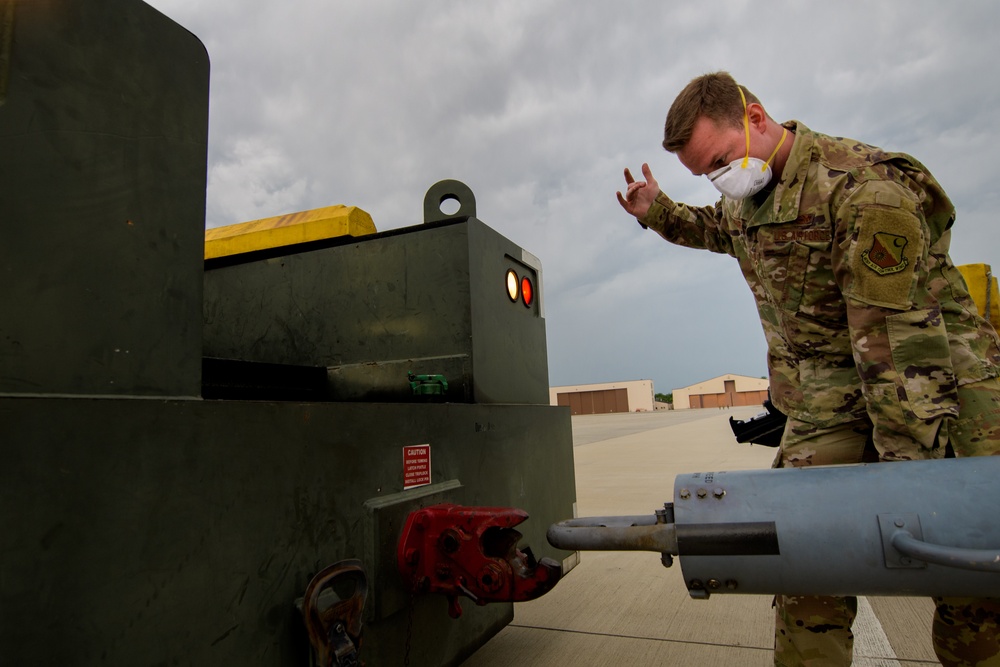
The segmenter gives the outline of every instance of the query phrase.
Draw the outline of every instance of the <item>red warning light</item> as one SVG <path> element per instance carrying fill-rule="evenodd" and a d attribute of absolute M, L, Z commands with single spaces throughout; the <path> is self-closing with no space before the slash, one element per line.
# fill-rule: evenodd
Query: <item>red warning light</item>
<path fill-rule="evenodd" d="M 512 302 L 516 302 L 519 295 L 519 284 L 518 277 L 515 271 L 509 268 L 506 274 L 506 287 L 508 296 Z"/>
<path fill-rule="evenodd" d="M 530 307 L 532 305 L 533 297 L 533 286 L 529 278 L 526 276 L 521 279 L 521 293 L 523 302 L 526 307 Z"/>

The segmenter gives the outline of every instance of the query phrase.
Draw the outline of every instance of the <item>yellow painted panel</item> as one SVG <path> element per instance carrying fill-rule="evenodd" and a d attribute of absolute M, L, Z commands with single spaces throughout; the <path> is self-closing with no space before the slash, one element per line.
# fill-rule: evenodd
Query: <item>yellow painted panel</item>
<path fill-rule="evenodd" d="M 1000 328 L 1000 293 L 997 278 L 992 275 L 991 268 L 989 264 L 966 264 L 958 267 L 964 278 L 970 293 L 978 308 L 979 314 L 985 317 L 996 327 Z"/>
<path fill-rule="evenodd" d="M 209 229 L 205 232 L 205 259 L 209 259 L 247 253 L 259 250 L 284 247 L 301 243 L 343 236 L 363 236 L 377 231 L 370 215 L 361 209 L 353 206 L 335 205 L 327 207 Z"/>

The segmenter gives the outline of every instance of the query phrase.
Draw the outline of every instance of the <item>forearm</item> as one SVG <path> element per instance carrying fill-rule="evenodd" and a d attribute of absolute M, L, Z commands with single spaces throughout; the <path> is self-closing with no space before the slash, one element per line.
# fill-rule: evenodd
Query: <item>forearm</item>
<path fill-rule="evenodd" d="M 694 207 L 673 201 L 661 191 L 647 212 L 638 222 L 653 230 L 666 240 L 679 245 L 733 255 L 733 248 L 731 238 L 725 227 L 723 215 L 719 206 Z"/>

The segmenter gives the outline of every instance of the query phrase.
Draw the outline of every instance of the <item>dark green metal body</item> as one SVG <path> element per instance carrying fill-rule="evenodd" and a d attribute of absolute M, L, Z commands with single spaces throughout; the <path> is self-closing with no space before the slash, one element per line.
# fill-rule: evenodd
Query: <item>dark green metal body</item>
<path fill-rule="evenodd" d="M 568 412 L 544 406 L 296 403 L 59 398 L 1 398 L 4 466 L 0 470 L 2 577 L 0 581 L 0 653 L 9 664 L 242 664 L 283 666 L 305 664 L 307 643 L 294 603 L 316 570 L 348 557 L 363 560 L 370 582 L 362 655 L 369 666 L 403 664 L 410 601 L 395 568 L 396 541 L 405 513 L 436 502 L 524 507 L 532 517 L 520 527 L 535 554 L 556 556 L 543 535 L 555 516 L 570 513 L 574 494 Z M 512 604 L 477 606 L 466 599 L 461 619 L 449 619 L 444 596 L 419 596 L 414 599 L 411 665 L 442 665 L 460 661 L 512 619 Z M 431 442 L 434 485 L 402 492 L 402 447 Z"/>
<path fill-rule="evenodd" d="M 15 3 L 8 88 L 0 112 L 0 273 L 3 297 L 0 318 L 0 392 L 110 395 L 197 396 L 200 391 L 202 279 L 197 267 L 203 257 L 209 77 L 208 55 L 196 37 L 143 3 L 135 1 L 20 0 Z"/>
<path fill-rule="evenodd" d="M 205 282 L 205 356 L 282 364 L 328 367 L 332 397 L 337 400 L 405 400 L 412 394 L 406 373 L 444 375 L 448 382 L 448 400 L 466 402 L 548 404 L 547 358 L 540 298 L 529 307 L 508 298 L 503 280 L 508 266 L 537 280 L 539 270 L 531 256 L 477 219 L 459 220 L 412 227 L 367 237 L 361 242 L 350 239 L 334 240 L 322 247 L 291 255 L 283 250 L 243 263 L 210 261 Z"/>
<path fill-rule="evenodd" d="M 513 618 L 510 602 L 478 607 L 467 600 L 460 620 L 448 618 L 445 598 L 410 595 L 396 572 L 396 540 L 408 512 L 438 502 L 523 508 L 532 517 L 519 527 L 537 557 L 567 557 L 544 540 L 547 525 L 571 514 L 575 496 L 569 411 L 548 406 L 543 311 L 507 299 L 501 278 L 508 265 L 538 277 L 538 261 L 473 217 L 203 266 L 208 57 L 197 38 L 136 0 L 32 0 L 15 5 L 9 81 L 0 114 L 0 274 L 0 526 L 0 655 L 4 664 L 243 664 L 285 666 L 306 664 L 308 644 L 294 603 L 318 569 L 343 559 L 362 560 L 370 582 L 361 656 L 369 667 L 403 664 L 428 665 L 457 664 Z M 403 447 L 431 444 L 431 485 L 403 489 Z M 449 389 L 445 395 L 414 395 L 406 373 L 445 376 Z"/>

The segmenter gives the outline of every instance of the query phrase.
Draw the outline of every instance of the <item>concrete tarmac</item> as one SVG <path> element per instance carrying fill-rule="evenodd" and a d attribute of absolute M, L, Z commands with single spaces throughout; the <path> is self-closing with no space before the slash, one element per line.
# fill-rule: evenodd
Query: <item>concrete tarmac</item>
<path fill-rule="evenodd" d="M 716 595 L 707 600 L 691 600 L 684 585 L 679 564 L 664 569 L 656 552 L 582 552 L 580 562 L 550 593 L 534 601 L 515 604 L 514 621 L 462 665 L 469 667 L 589 665 L 704 665 L 765 667 L 773 664 L 773 597 L 756 595 Z M 763 412 L 760 406 L 728 410 L 708 409 L 573 417 L 578 516 L 650 515 L 672 497 L 674 476 L 685 473 L 770 467 L 775 449 L 737 443 L 728 424 L 729 415 L 742 420 Z M 937 664 L 930 641 L 932 602 L 923 598 L 861 598 L 855 628 L 855 666 L 889 667 Z"/>

